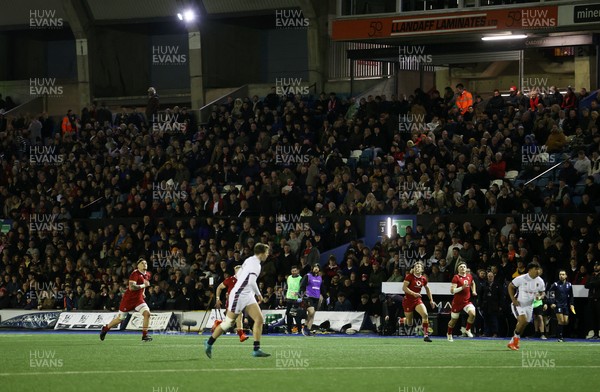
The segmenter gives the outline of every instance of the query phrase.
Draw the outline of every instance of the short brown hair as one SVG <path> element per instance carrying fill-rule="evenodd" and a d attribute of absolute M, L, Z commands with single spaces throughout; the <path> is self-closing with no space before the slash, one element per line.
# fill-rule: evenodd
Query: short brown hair
<path fill-rule="evenodd" d="M 265 253 L 270 249 L 269 245 L 261 243 L 257 243 L 254 247 L 254 254 L 256 254 L 256 255 Z"/>

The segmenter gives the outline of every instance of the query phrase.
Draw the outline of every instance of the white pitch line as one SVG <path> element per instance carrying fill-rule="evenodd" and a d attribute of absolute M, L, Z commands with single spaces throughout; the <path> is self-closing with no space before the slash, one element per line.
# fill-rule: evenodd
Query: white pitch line
<path fill-rule="evenodd" d="M 44 372 L 10 373 L 0 373 L 0 377 L 47 375 L 64 375 L 119 374 L 144 373 L 164 373 L 187 372 L 211 372 L 215 371 L 220 372 L 268 371 L 280 371 L 301 370 L 305 371 L 310 370 L 328 371 L 335 370 L 346 371 L 367 370 L 388 370 L 417 369 L 424 370 L 424 366 L 375 366 L 373 367 L 335 367 L 287 368 L 283 367 L 279 368 L 233 368 L 211 369 L 204 368 L 192 369 L 150 369 L 128 370 L 107 370 L 85 371 Z M 488 366 L 427 366 L 427 369 L 523 369 L 524 367 L 520 365 L 516 366 L 507 365 L 503 366 L 492 365 Z M 553 368 L 598 369 L 600 365 L 584 365 L 582 366 L 568 365 L 566 366 L 557 366 Z"/>

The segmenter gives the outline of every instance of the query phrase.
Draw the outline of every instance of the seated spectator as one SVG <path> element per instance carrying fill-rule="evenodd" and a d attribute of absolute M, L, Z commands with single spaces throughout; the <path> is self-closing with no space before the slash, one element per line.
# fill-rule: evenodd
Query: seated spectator
<path fill-rule="evenodd" d="M 0 309 L 6 309 L 10 308 L 10 299 L 7 293 L 7 291 L 4 287 L 0 287 Z"/>
<path fill-rule="evenodd" d="M 502 153 L 499 152 L 495 154 L 493 163 L 491 162 L 488 168 L 488 174 L 492 180 L 497 179 L 504 179 L 506 172 L 506 162 L 504 161 Z"/>
<path fill-rule="evenodd" d="M 567 143 L 566 137 L 562 130 L 555 125 L 551 128 L 551 132 L 546 141 L 545 146 L 547 152 L 551 154 L 561 152 Z"/>
<path fill-rule="evenodd" d="M 88 311 L 97 309 L 96 306 L 95 293 L 89 288 L 85 290 L 85 294 L 79 299 L 78 306 L 78 310 L 84 310 Z"/>
<path fill-rule="evenodd" d="M 574 160 L 573 165 L 574 169 L 576 170 L 580 177 L 586 175 L 591 169 L 591 162 L 589 158 L 585 155 L 585 151 L 583 150 L 579 150 L 577 156 Z"/>
<path fill-rule="evenodd" d="M 337 294 L 337 300 L 334 305 L 333 310 L 334 311 L 339 311 L 348 312 L 353 310 L 350 302 L 346 297 L 345 293 L 341 292 Z"/>

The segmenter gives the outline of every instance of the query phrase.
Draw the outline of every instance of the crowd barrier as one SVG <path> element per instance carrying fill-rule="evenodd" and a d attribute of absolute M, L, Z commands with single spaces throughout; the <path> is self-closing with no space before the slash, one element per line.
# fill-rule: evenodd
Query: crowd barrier
<path fill-rule="evenodd" d="M 19 310 L 0 310 L 0 329 L 12 329 L 46 330 L 50 329 L 73 331 L 99 331 L 103 325 L 107 324 L 118 314 L 114 312 L 77 312 L 55 311 Z M 199 332 L 211 327 L 215 320 L 224 318 L 224 311 L 213 310 L 207 311 L 182 311 L 152 312 L 150 321 L 149 330 L 155 332 L 176 331 Z M 328 321 L 330 325 L 330 329 L 334 331 L 340 331 L 342 327 L 350 325 L 354 329 L 359 330 L 364 320 L 364 312 L 342 312 L 320 311 L 315 314 L 314 325 L 320 325 Z M 120 328 L 130 331 L 141 331 L 143 318 L 140 314 L 134 313 Z M 275 310 L 262 310 L 263 316 L 266 320 L 268 315 L 285 315 L 285 308 Z"/>

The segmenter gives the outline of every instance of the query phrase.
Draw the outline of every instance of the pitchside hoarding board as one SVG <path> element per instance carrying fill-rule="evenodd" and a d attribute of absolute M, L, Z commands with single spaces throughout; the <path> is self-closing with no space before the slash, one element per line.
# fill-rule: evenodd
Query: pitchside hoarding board
<path fill-rule="evenodd" d="M 162 313 L 152 313 L 150 319 L 150 323 L 148 329 L 154 331 L 161 331 L 166 330 L 173 315 L 173 312 L 166 312 Z M 138 313 L 134 313 L 131 317 L 127 325 L 126 330 L 132 330 L 141 331 L 143 322 L 143 316 Z"/>
<path fill-rule="evenodd" d="M 114 312 L 106 313 L 90 313 L 62 312 L 54 328 L 56 330 L 101 330 L 101 328 L 115 318 L 118 313 Z"/>

